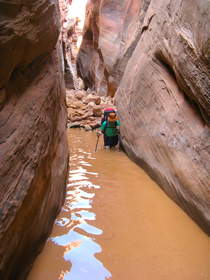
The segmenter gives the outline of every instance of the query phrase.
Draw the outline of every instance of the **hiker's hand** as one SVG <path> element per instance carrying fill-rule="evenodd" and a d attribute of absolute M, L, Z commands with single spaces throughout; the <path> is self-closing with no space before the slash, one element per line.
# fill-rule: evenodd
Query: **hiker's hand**
<path fill-rule="evenodd" d="M 102 134 L 102 132 L 101 131 L 97 131 L 97 136 L 101 136 Z"/>

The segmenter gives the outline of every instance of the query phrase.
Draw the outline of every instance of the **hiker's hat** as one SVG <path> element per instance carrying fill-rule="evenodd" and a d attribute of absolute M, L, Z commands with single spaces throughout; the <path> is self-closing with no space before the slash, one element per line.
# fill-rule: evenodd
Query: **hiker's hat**
<path fill-rule="evenodd" d="M 104 108 L 104 112 L 115 112 L 115 109 L 110 107 L 105 109 Z"/>

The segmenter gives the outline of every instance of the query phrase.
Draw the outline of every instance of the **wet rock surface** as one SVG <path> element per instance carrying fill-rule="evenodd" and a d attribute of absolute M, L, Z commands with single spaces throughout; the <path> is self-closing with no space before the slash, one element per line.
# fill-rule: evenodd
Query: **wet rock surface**
<path fill-rule="evenodd" d="M 115 95 L 117 107 L 121 124 L 121 138 L 126 151 L 135 161 L 144 166 L 153 178 L 157 181 L 167 194 L 171 196 L 206 232 L 210 233 L 209 160 L 209 148 L 208 144 L 209 135 L 210 97 L 208 92 L 209 84 L 208 74 L 209 60 L 208 46 L 209 34 L 209 1 L 177 1 L 173 0 L 149 1 L 121 1 L 101 0 L 97 4 L 93 1 L 89 1 L 83 42 L 78 57 L 77 64 L 79 73 L 87 86 L 103 94 Z M 90 56 L 93 64 L 87 63 Z"/>
<path fill-rule="evenodd" d="M 63 75 L 61 65 L 61 47 L 59 43 L 56 45 L 59 33 L 59 21 L 58 8 L 55 2 L 35 0 L 36 1 L 19 1 L 14 2 L 4 1 L 0 3 L 0 59 L 1 63 L 0 74 L 0 161 L 0 279 L 8 280 L 25 279 L 35 257 L 41 249 L 51 230 L 55 218 L 59 211 L 64 200 L 65 192 L 65 182 L 67 171 L 67 163 L 68 151 L 65 130 L 66 116 Z"/>

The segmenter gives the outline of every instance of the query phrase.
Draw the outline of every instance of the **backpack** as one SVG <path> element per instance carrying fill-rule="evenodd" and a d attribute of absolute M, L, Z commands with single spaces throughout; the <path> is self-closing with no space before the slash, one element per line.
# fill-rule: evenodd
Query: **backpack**
<path fill-rule="evenodd" d="M 108 108 L 104 110 L 104 114 L 102 118 L 101 123 L 102 125 L 103 122 L 108 120 L 109 113 L 116 113 L 115 109 L 111 108 Z"/>

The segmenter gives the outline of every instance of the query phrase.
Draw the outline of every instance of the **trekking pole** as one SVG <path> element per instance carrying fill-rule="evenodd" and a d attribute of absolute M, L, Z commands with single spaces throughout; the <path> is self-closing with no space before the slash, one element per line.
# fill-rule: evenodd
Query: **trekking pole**
<path fill-rule="evenodd" d="M 97 140 L 95 148 L 95 153 L 97 150 L 97 148 L 99 140 L 100 135 L 97 135 Z"/>
<path fill-rule="evenodd" d="M 118 146 L 119 152 L 121 150 L 121 146 L 120 148 L 121 144 L 121 138 L 120 131 L 118 131 L 118 142 L 119 142 Z"/>

